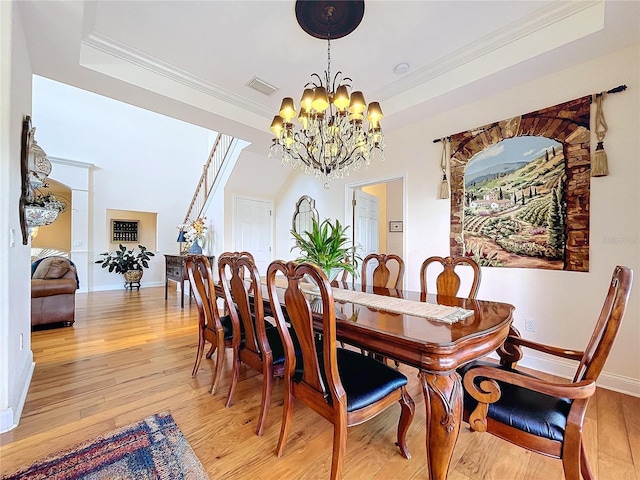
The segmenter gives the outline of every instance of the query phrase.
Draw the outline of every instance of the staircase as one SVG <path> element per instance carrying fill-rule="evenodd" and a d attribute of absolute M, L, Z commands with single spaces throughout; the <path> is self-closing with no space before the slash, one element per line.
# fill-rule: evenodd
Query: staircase
<path fill-rule="evenodd" d="M 214 188 L 223 164 L 231 148 L 235 138 L 226 134 L 219 133 L 212 148 L 208 159 L 203 168 L 203 172 L 196 188 L 195 192 L 184 219 L 184 224 L 190 223 L 189 220 L 195 220 L 203 215 L 205 209 L 210 195 Z"/>

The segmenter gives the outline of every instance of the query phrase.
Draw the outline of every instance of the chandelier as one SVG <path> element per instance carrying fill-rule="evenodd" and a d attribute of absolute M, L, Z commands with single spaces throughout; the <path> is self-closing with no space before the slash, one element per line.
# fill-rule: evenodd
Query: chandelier
<path fill-rule="evenodd" d="M 305 85 L 297 112 L 292 98 L 287 97 L 282 100 L 279 114 L 275 116 L 270 128 L 275 136 L 269 152 L 269 158 L 280 157 L 283 163 L 290 163 L 295 168 L 300 167 L 305 173 L 325 180 L 342 178 L 364 165 L 369 165 L 372 158 L 377 152 L 383 161 L 385 141 L 380 124 L 383 115 L 378 102 L 372 102 L 367 106 L 362 91 L 354 91 L 350 94 L 352 78 L 342 76 L 341 70 L 331 77 L 331 38 L 341 38 L 357 28 L 364 13 L 364 1 L 350 1 L 328 2 L 297 0 L 296 5 L 296 15 L 301 28 L 316 38 L 327 38 L 327 68 L 322 77 L 316 73 L 311 74 L 312 81 Z"/>

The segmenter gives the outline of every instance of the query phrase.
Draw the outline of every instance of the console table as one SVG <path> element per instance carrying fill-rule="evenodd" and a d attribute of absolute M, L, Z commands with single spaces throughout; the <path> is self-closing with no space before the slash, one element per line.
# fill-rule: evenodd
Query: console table
<path fill-rule="evenodd" d="M 186 255 L 169 255 L 165 254 L 165 302 L 168 298 L 168 282 L 171 280 L 180 283 L 181 293 L 181 308 L 184 308 L 184 287 L 185 281 L 188 282 L 188 274 L 186 270 Z M 215 257 L 213 256 L 206 256 L 213 268 L 215 264 L 214 261 Z"/>

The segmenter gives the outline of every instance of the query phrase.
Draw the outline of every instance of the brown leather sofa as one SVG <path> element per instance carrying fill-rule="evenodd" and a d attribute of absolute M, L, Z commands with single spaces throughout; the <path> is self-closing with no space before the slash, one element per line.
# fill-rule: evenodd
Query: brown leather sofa
<path fill-rule="evenodd" d="M 53 256 L 36 261 L 32 265 L 31 294 L 31 322 L 32 326 L 55 324 L 61 324 L 65 326 L 71 326 L 75 320 L 75 292 L 79 285 L 75 265 L 68 258 Z"/>

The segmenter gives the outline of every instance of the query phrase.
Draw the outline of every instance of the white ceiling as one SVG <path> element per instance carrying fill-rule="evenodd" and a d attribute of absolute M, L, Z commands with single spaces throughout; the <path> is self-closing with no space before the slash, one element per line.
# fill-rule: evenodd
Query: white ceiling
<path fill-rule="evenodd" d="M 266 153 L 271 139 L 268 128 L 283 96 L 291 96 L 297 101 L 312 72 L 322 73 L 326 66 L 326 41 L 310 37 L 297 25 L 293 1 L 55 1 L 18 1 L 35 74 L 42 76 L 248 140 L 253 151 Z M 367 101 L 379 100 L 385 116 L 382 126 L 387 131 L 482 97 L 638 42 L 640 1 L 428 1 L 367 0 L 363 22 L 351 35 L 331 42 L 332 73 L 340 70 L 353 79 L 354 88 L 364 91 Z M 255 76 L 280 89 L 269 97 L 246 85 Z M 394 67 L 403 61 L 411 66 L 405 75 L 394 74 Z"/>

